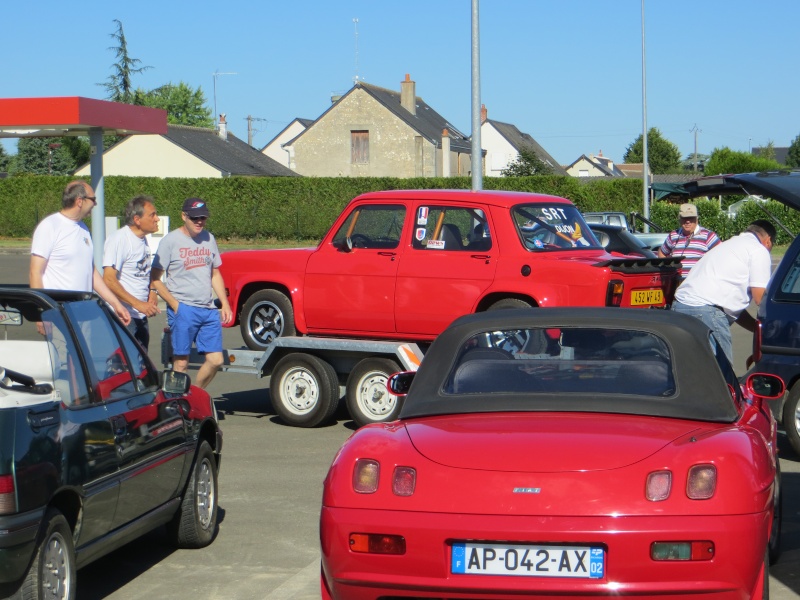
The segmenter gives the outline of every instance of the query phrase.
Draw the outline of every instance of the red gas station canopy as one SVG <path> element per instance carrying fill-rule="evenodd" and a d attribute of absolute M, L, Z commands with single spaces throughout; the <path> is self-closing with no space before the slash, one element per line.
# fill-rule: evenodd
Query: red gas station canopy
<path fill-rule="evenodd" d="M 167 130 L 166 110 L 80 97 L 47 97 L 45 98 L 16 98 L 10 99 L 0 98 L 0 138 L 79 136 L 86 136 L 91 131 L 101 130 L 104 135 L 157 134 L 166 134 Z"/>

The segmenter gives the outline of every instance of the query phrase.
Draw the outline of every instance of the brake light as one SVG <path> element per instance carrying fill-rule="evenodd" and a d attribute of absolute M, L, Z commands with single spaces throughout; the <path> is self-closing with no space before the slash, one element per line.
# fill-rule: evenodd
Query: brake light
<path fill-rule="evenodd" d="M 2 475 L 0 478 L 0 514 L 10 514 L 16 512 L 16 499 L 14 481 L 13 475 Z"/>
<path fill-rule="evenodd" d="M 353 475 L 353 488 L 356 493 L 363 493 L 367 494 L 376 492 L 378 486 L 380 470 L 379 464 L 376 460 L 370 459 L 358 459 L 355 464 Z"/>
<path fill-rule="evenodd" d="M 717 471 L 715 465 L 696 465 L 690 468 L 687 483 L 687 495 L 690 499 L 699 500 L 709 499 L 714 495 L 717 481 Z"/>
<path fill-rule="evenodd" d="M 392 488 L 395 495 L 402 496 L 410 496 L 415 492 L 416 476 L 415 468 L 399 466 L 394 468 Z"/>
<path fill-rule="evenodd" d="M 651 546 L 651 559 L 658 561 L 704 561 L 714 559 L 715 547 L 713 542 L 709 541 L 687 541 L 685 542 L 654 542 Z"/>
<path fill-rule="evenodd" d="M 622 303 L 624 288 L 624 283 L 620 280 L 611 280 L 608 285 L 606 301 L 606 306 L 620 307 Z"/>
<path fill-rule="evenodd" d="M 405 554 L 406 548 L 405 539 L 400 535 L 379 534 L 351 533 L 349 539 L 349 546 L 351 551 L 360 553 L 389 554 L 398 555 Z"/>
<path fill-rule="evenodd" d="M 649 501 L 657 502 L 665 500 L 670 496 L 671 488 L 672 472 L 665 470 L 652 472 L 648 475 L 646 483 L 646 496 Z"/>

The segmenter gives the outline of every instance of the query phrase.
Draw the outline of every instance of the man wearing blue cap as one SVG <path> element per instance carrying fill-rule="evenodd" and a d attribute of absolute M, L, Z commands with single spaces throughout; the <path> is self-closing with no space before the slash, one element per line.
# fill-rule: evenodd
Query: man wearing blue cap
<path fill-rule="evenodd" d="M 151 286 L 167 304 L 167 319 L 171 332 L 174 370 L 181 372 L 187 371 L 192 342 L 196 344 L 198 352 L 205 355 L 205 362 L 199 369 L 195 384 L 205 389 L 216 374 L 223 361 L 221 323 L 229 323 L 232 318 L 232 312 L 225 293 L 224 284 L 219 269 L 222 263 L 219 250 L 214 237 L 205 228 L 209 213 L 207 205 L 201 198 L 188 198 L 182 208 L 183 225 L 165 236 L 160 243 L 153 260 L 151 272 Z M 217 310 L 214 304 L 214 293 L 221 303 L 221 310 Z M 166 273 L 165 283 L 160 279 Z"/>

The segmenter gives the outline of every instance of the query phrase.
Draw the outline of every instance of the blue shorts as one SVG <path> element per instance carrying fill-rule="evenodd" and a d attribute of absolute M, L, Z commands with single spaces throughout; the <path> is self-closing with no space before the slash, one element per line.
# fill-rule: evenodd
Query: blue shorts
<path fill-rule="evenodd" d="M 172 348 L 174 356 L 189 356 L 193 341 L 199 353 L 222 352 L 222 331 L 219 310 L 215 308 L 204 308 L 180 303 L 176 314 L 171 308 L 167 307 L 167 323 L 171 330 Z"/>

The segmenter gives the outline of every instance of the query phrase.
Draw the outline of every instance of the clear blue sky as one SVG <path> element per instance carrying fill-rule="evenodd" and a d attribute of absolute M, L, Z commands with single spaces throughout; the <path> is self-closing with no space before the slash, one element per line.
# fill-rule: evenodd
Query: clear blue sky
<path fill-rule="evenodd" d="M 214 72 L 237 74 L 216 76 L 216 111 L 226 113 L 230 131 L 246 141 L 248 114 L 256 118 L 254 145 L 261 148 L 295 117 L 315 119 L 329 107 L 331 95 L 350 90 L 355 78 L 396 91 L 407 72 L 416 83 L 417 94 L 467 136 L 471 128 L 471 0 L 335 0 L 188 2 L 141 0 L 130 2 L 41 0 L 36 3 L 5 3 L 0 41 L 4 63 L 0 93 L 2 97 L 78 96 L 105 98 L 101 84 L 111 74 L 114 19 L 122 20 L 130 56 L 153 68 L 133 78 L 134 86 L 149 89 L 180 80 L 203 90 L 212 111 L 214 103 Z M 621 163 L 626 148 L 642 131 L 642 40 L 640 0 L 480 0 L 481 99 L 493 119 L 513 124 L 533 137 L 564 165 L 582 155 L 599 152 Z M 697 127 L 697 151 L 703 154 L 723 145 L 741 151 L 770 142 L 787 147 L 800 132 L 798 77 L 792 70 L 798 56 L 800 11 L 799 0 L 646 0 L 645 11 L 648 127 L 656 127 L 686 155 L 693 152 Z M 3 142 L 14 153 L 15 142 Z"/>

